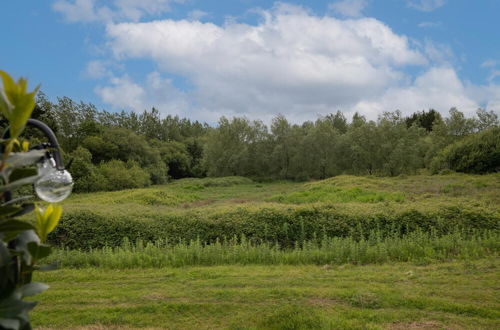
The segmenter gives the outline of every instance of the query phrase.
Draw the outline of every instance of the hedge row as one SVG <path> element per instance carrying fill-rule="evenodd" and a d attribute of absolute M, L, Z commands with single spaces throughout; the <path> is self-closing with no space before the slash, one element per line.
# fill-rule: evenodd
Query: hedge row
<path fill-rule="evenodd" d="M 282 209 L 264 208 L 255 210 L 243 209 L 210 214 L 202 213 L 190 213 L 182 215 L 159 215 L 155 218 L 141 219 L 136 218 L 103 216 L 89 211 L 81 211 L 65 214 L 60 224 L 50 238 L 53 244 L 70 248 L 86 249 L 107 246 L 119 246 L 125 236 L 131 240 L 155 241 L 162 238 L 172 241 L 199 239 L 207 243 L 245 235 L 249 240 L 278 243 L 282 246 L 292 246 L 298 242 L 323 237 L 356 237 L 366 236 L 375 231 L 382 236 L 401 235 L 418 230 L 425 232 L 433 232 L 440 236 L 458 228 L 471 229 L 499 230 L 500 216 L 497 212 L 483 212 L 464 210 L 456 207 L 446 208 L 434 213 L 423 213 L 415 210 L 402 212 L 398 214 L 349 215 L 327 207 L 319 208 L 305 207 L 293 209 Z"/>

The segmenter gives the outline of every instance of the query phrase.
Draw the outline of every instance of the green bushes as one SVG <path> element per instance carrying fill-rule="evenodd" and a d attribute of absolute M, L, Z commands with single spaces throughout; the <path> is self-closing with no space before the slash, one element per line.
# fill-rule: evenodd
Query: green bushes
<path fill-rule="evenodd" d="M 74 191 L 76 192 L 112 191 L 117 190 L 145 187 L 151 185 L 151 177 L 150 173 L 155 173 L 154 166 L 149 172 L 141 168 L 137 162 L 133 161 L 124 162 L 120 160 L 111 160 L 100 164 L 96 166 L 91 162 L 92 156 L 86 148 L 79 147 L 71 154 L 73 157 L 73 163 L 71 169 L 75 183 Z M 161 167 L 159 175 L 161 175 Z"/>
<path fill-rule="evenodd" d="M 450 169 L 458 172 L 473 173 L 479 174 L 483 173 L 496 172 L 500 171 L 500 127 L 494 127 L 477 134 L 468 136 L 462 140 L 450 145 L 439 153 L 431 163 L 431 168 L 434 174 L 444 169 Z"/>
<path fill-rule="evenodd" d="M 319 265 L 352 263 L 357 264 L 374 264 L 390 262 L 415 262 L 424 263 L 457 259 L 467 260 L 497 255 L 500 250 L 500 235 L 498 231 L 475 231 L 470 233 L 457 231 L 439 237 L 430 233 L 417 231 L 403 237 L 391 236 L 383 238 L 381 232 L 372 232 L 366 239 L 356 240 L 351 237 L 339 238 L 319 238 L 303 242 L 290 249 L 282 249 L 278 246 L 266 243 L 252 243 L 244 237 L 223 241 L 218 241 L 210 245 L 204 245 L 198 239 L 188 243 L 158 240 L 153 243 L 145 243 L 139 240 L 132 244 L 128 239 L 124 239 L 118 247 L 106 247 L 89 251 L 59 249 L 50 259 L 61 264 L 62 267 L 96 267 L 114 269 L 175 267 L 199 265 L 252 264 L 286 264 L 290 265 L 305 264 L 315 264 Z M 355 295 L 347 298 L 355 305 L 374 305 L 375 301 L 369 297 Z"/>
<path fill-rule="evenodd" d="M 112 191 L 110 190 L 117 190 L 146 187 L 150 185 L 150 174 L 139 167 L 138 163 L 129 160 L 127 163 L 117 160 L 112 160 L 99 166 L 99 172 L 106 180 L 104 190 Z"/>
<path fill-rule="evenodd" d="M 118 216 L 104 216 L 87 211 L 66 212 L 51 238 L 54 244 L 65 247 L 86 249 L 106 246 L 119 246 L 125 236 L 133 241 L 140 239 L 151 242 L 161 239 L 172 241 L 182 240 L 186 241 L 198 239 L 208 243 L 243 235 L 253 242 L 266 242 L 291 247 L 301 242 L 319 237 L 351 237 L 356 240 L 365 237 L 372 231 L 377 231 L 386 236 L 393 235 L 402 235 L 420 230 L 427 233 L 431 232 L 442 235 L 458 228 L 463 228 L 468 230 L 479 229 L 498 230 L 500 215 L 492 211 L 470 211 L 455 207 L 444 208 L 438 211 L 425 213 L 414 210 L 388 214 L 383 213 L 366 215 L 345 214 L 327 206 L 315 207 L 305 207 L 247 209 L 241 208 L 230 210 L 189 212 L 155 216 L 150 214 L 145 218 Z"/>

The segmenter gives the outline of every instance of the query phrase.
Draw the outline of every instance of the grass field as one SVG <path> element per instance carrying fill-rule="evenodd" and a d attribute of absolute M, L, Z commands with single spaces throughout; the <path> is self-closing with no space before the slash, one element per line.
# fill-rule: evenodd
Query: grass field
<path fill-rule="evenodd" d="M 36 298 L 41 302 L 32 314 L 35 327 L 65 329 L 72 328 L 93 329 L 116 328 L 232 329 L 497 329 L 500 325 L 500 300 L 498 276 L 499 266 L 498 259 L 490 258 L 469 262 L 448 262 L 423 266 L 401 263 L 372 266 L 356 266 L 348 264 L 339 266 L 229 266 L 115 270 L 95 268 L 57 270 L 37 275 L 37 279 L 49 283 L 51 288 Z"/>
<path fill-rule="evenodd" d="M 58 249 L 49 259 L 60 263 L 61 270 L 37 274 L 37 280 L 51 284 L 51 289 L 36 298 L 41 302 L 32 314 L 35 326 L 42 328 L 73 328 L 92 329 L 115 328 L 232 329 L 500 329 L 499 258 L 500 174 L 482 176 L 451 174 L 447 175 L 385 178 L 341 176 L 321 181 L 304 183 L 288 182 L 257 183 L 244 178 L 186 179 L 150 188 L 91 194 L 76 194 L 63 203 L 65 217 L 51 240 L 72 243 L 81 249 Z M 394 230 L 400 221 L 408 224 Z"/>
<path fill-rule="evenodd" d="M 291 207 L 298 204 L 323 204 L 334 205 L 337 209 L 360 213 L 367 213 L 382 209 L 391 211 L 397 209 L 433 210 L 445 206 L 459 206 L 469 208 L 485 208 L 500 212 L 500 174 L 480 175 L 451 174 L 430 176 L 426 175 L 395 178 L 342 176 L 316 182 L 302 183 L 284 181 L 268 183 L 256 183 L 244 178 L 196 179 L 184 179 L 162 186 L 113 192 L 104 192 L 89 194 L 75 194 L 63 203 L 66 211 L 79 210 L 90 210 L 102 215 L 117 214 L 135 215 L 141 217 L 165 213 L 175 213 L 180 214 L 191 211 L 214 212 L 228 208 L 247 207 Z"/>

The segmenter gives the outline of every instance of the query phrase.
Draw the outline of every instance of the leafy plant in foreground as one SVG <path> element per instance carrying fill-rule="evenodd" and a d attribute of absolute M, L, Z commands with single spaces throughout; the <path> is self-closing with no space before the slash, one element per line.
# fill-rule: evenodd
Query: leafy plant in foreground
<path fill-rule="evenodd" d="M 45 155 L 46 150 L 28 150 L 29 144 L 26 140 L 21 143 L 18 138 L 25 128 L 35 105 L 35 97 L 38 87 L 32 92 L 27 92 L 27 81 L 21 78 L 17 83 L 6 72 L 0 71 L 0 75 L 3 82 L 3 90 L 0 90 L 0 113 L 9 123 L 9 137 L 0 141 L 2 148 L 2 153 L 0 161 L 0 195 L 2 202 L 0 206 L 0 329 L 31 329 L 28 313 L 37 303 L 23 301 L 23 297 L 32 296 L 49 288 L 43 283 L 32 282 L 32 275 L 35 270 L 40 269 L 37 262 L 51 254 L 51 249 L 49 245 L 44 244 L 48 235 L 58 224 L 61 214 L 61 207 L 50 205 L 44 210 L 30 201 L 32 196 L 18 196 L 12 200 L 11 194 L 22 187 L 36 182 L 40 177 L 33 165 Z M 16 219 L 32 210 L 36 209 L 37 220 L 35 224 Z"/>

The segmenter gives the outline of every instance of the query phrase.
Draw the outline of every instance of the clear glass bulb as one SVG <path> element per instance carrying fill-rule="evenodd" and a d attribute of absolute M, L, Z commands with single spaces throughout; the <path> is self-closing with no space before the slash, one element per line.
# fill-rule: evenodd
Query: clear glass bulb
<path fill-rule="evenodd" d="M 39 198 L 45 201 L 53 203 L 60 202 L 69 196 L 72 190 L 73 184 L 73 180 L 71 174 L 65 170 L 58 170 L 55 166 L 55 162 L 52 157 L 40 164 L 38 171 L 41 176 L 35 183 L 35 191 Z"/>

